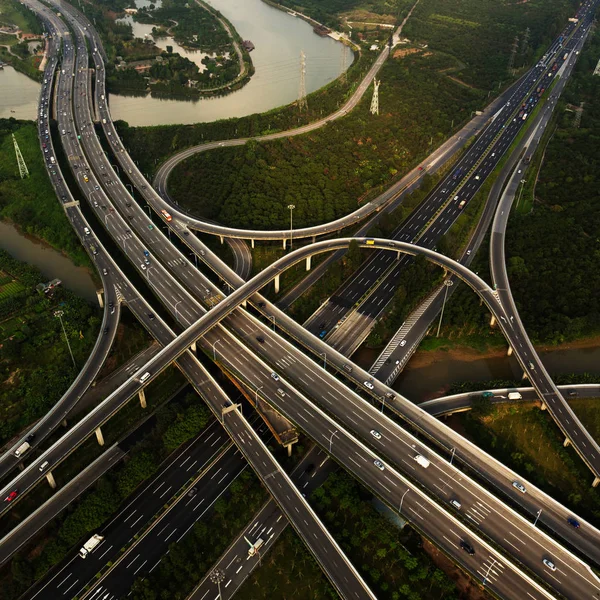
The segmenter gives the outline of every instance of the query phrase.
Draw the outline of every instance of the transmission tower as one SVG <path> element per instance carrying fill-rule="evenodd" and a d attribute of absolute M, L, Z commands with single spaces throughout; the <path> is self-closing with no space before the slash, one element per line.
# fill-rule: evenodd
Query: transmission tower
<path fill-rule="evenodd" d="M 300 110 L 307 110 L 306 87 L 306 83 L 305 79 L 306 71 L 306 56 L 303 49 L 300 54 L 300 77 L 298 99 L 298 106 Z"/>
<path fill-rule="evenodd" d="M 21 152 L 15 137 L 12 133 L 13 144 L 14 143 L 15 152 L 17 160 L 21 179 L 24 179 L 25 177 L 29 177 L 29 172 Z"/>
<path fill-rule="evenodd" d="M 371 103 L 370 110 L 371 114 L 375 115 L 379 115 L 379 100 L 378 93 L 380 82 L 375 78 L 373 82 L 374 88 L 373 95 Z"/>
<path fill-rule="evenodd" d="M 527 27 L 523 37 L 521 48 L 521 52 L 523 55 L 526 51 L 528 47 L 528 41 L 530 33 L 530 31 L 529 27 Z"/>
<path fill-rule="evenodd" d="M 511 53 L 509 61 L 508 69 L 513 71 L 517 51 L 518 49 L 519 39 L 518 35 L 517 37 L 516 35 L 511 49 Z"/>
<path fill-rule="evenodd" d="M 346 78 L 347 64 L 347 47 L 348 46 L 344 45 L 343 46 L 341 57 L 341 74 L 340 78 L 342 83 L 346 83 L 347 77 Z"/>

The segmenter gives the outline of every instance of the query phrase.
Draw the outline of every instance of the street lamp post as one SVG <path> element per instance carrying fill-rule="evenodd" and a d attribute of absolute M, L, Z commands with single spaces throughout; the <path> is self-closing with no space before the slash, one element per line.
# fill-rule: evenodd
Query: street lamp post
<path fill-rule="evenodd" d="M 68 338 L 62 317 L 65 313 L 61 310 L 57 310 L 54 312 L 54 316 L 58 318 L 60 321 L 65 338 L 68 347 L 72 360 L 74 367 L 77 368 L 73 353 Z"/>
<path fill-rule="evenodd" d="M 275 331 L 276 323 L 276 319 L 275 315 L 269 315 L 269 319 L 271 320 L 273 325 L 272 326 L 274 333 Z"/>
<path fill-rule="evenodd" d="M 401 512 L 403 501 L 405 496 L 410 490 L 410 488 L 407 488 L 405 492 L 403 494 L 401 498 L 401 500 L 399 505 L 399 509 L 398 511 L 400 515 L 401 513 Z"/>
<path fill-rule="evenodd" d="M 456 448 L 452 448 L 451 458 L 450 461 L 450 465 L 452 465 L 454 456 L 455 456 L 455 452 Z"/>
<path fill-rule="evenodd" d="M 152 220 L 152 214 L 151 209 L 149 205 L 145 205 L 145 208 L 148 209 L 148 213 L 151 220 Z"/>
<path fill-rule="evenodd" d="M 220 343 L 221 341 L 219 337 L 212 345 L 213 349 L 213 359 L 216 363 L 216 344 Z"/>
<path fill-rule="evenodd" d="M 542 509 L 540 509 L 537 514 L 533 525 L 535 527 L 542 512 Z"/>
<path fill-rule="evenodd" d="M 258 407 L 258 392 L 263 389 L 264 386 L 260 386 L 259 388 L 256 384 L 255 389 L 255 399 L 256 407 Z"/>
<path fill-rule="evenodd" d="M 448 292 L 448 289 L 453 285 L 453 281 L 451 279 L 447 279 L 444 281 L 445 289 L 443 304 L 440 316 L 436 337 L 439 337 L 444 311 L 446 301 Z"/>
<path fill-rule="evenodd" d="M 485 586 L 490 572 L 496 562 L 496 559 L 493 559 L 493 561 L 490 565 L 483 580 L 483 586 Z"/>
<path fill-rule="evenodd" d="M 196 268 L 198 267 L 197 256 L 198 255 L 194 252 L 192 252 L 191 251 L 190 256 L 193 256 L 195 260 L 195 264 Z"/>
<path fill-rule="evenodd" d="M 335 430 L 332 434 L 329 441 L 329 453 L 331 453 L 332 447 L 333 438 L 338 432 L 338 430 Z"/>
<path fill-rule="evenodd" d="M 325 370 L 327 366 L 326 357 L 326 353 L 324 352 L 319 354 L 322 356 L 323 356 L 324 360 L 323 367 Z"/>
<path fill-rule="evenodd" d="M 176 302 L 174 306 L 176 320 L 179 321 L 179 317 L 177 309 L 178 304 L 182 302 L 182 300 L 180 300 Z"/>
<path fill-rule="evenodd" d="M 212 571 L 210 575 L 210 579 L 212 583 L 217 585 L 218 589 L 218 594 L 219 600 L 222 600 L 221 588 L 220 587 L 221 583 L 225 580 L 225 572 L 221 569 L 216 568 Z"/>
<path fill-rule="evenodd" d="M 293 248 L 293 210 L 295 209 L 295 205 L 291 204 L 287 207 L 290 211 L 290 252 Z"/>

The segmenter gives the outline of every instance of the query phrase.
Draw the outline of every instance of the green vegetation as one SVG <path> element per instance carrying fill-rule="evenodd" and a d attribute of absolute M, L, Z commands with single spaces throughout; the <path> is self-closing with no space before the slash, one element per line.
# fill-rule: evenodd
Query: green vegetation
<path fill-rule="evenodd" d="M 450 600 L 457 598 L 455 586 L 441 570 L 436 568 L 421 547 L 421 539 L 409 525 L 400 531 L 396 522 L 390 520 L 377 511 L 373 504 L 372 495 L 343 470 L 330 476 L 324 485 L 312 494 L 317 512 L 351 561 L 358 569 L 378 598 L 393 600 L 407 599 L 411 600 L 444 598 Z"/>
<path fill-rule="evenodd" d="M 288 527 L 266 555 L 262 559 L 262 564 L 242 586 L 236 593 L 236 597 L 240 600 L 274 600 L 278 599 L 293 600 L 317 600 L 338 599 L 337 595 L 313 557 L 291 527 Z"/>
<path fill-rule="evenodd" d="M 46 529 L 41 537 L 15 555 L 10 564 L 10 574 L 5 573 L 3 579 L 3 599 L 15 600 L 35 581 L 45 575 L 51 567 L 61 561 L 72 548 L 75 543 L 91 531 L 98 530 L 139 485 L 154 474 L 172 450 L 172 442 L 177 438 L 180 444 L 194 437 L 207 425 L 211 418 L 210 410 L 200 402 L 196 393 L 190 393 L 157 410 L 155 425 L 149 435 L 131 449 L 122 463 L 109 471 L 88 491 L 53 521 Z M 183 436 L 179 424 L 190 416 L 194 419 L 194 429 L 190 428 Z M 160 399 L 158 386 L 154 386 L 146 397 L 153 403 Z"/>
<path fill-rule="evenodd" d="M 462 428 L 476 444 L 521 474 L 562 503 L 570 507 L 597 525 L 600 521 L 600 498 L 591 485 L 589 471 L 573 449 L 563 447 L 564 438 L 548 414 L 532 404 L 490 406 L 486 409 L 467 413 L 459 417 Z M 596 439 L 600 439 L 599 399 L 576 399 L 568 401 L 584 425 Z"/>
<path fill-rule="evenodd" d="M 4 443 L 22 429 L 46 413 L 65 392 L 78 372 L 73 366 L 59 321 L 54 315 L 54 311 L 59 308 L 64 312 L 63 321 L 79 369 L 86 360 L 99 332 L 100 322 L 99 311 L 64 288 L 57 288 L 52 298 L 34 290 L 37 284 L 47 280 L 33 267 L 15 260 L 4 251 L 0 252 L 0 376 L 0 444 Z"/>
<path fill-rule="evenodd" d="M 88 266 L 90 261 L 73 230 L 56 196 L 48 178 L 42 154 L 40 150 L 36 126 L 30 122 L 20 121 L 12 119 L 0 119 L 0 218 L 13 222 L 24 232 L 46 242 L 59 251 L 69 256 L 76 264 Z M 30 178 L 20 179 L 12 138 L 13 132 L 16 138 L 29 170 Z"/>
<path fill-rule="evenodd" d="M 170 544 L 169 554 L 165 556 L 158 567 L 144 579 L 137 579 L 133 586 L 131 596 L 132 600 L 158 600 L 164 598 L 175 600 L 184 600 L 198 582 L 207 572 L 214 562 L 227 547 L 231 541 L 247 523 L 248 519 L 257 511 L 265 500 L 266 494 L 259 481 L 250 469 L 245 469 L 231 485 L 225 494 L 213 504 L 211 517 L 197 522 L 186 536 L 178 543 Z"/>
<path fill-rule="evenodd" d="M 421 0 L 407 24 L 403 32 L 413 43 L 427 44 L 429 49 L 453 56 L 458 62 L 458 67 L 445 73 L 475 87 L 488 90 L 514 77 L 509 70 L 511 53 L 516 37 L 516 50 L 513 65 L 518 72 L 524 67 L 528 67 L 564 26 L 567 18 L 572 16 L 579 4 L 576 0 L 533 0 L 526 2 L 516 2 L 506 0 Z"/>
<path fill-rule="evenodd" d="M 174 171 L 170 182 L 172 195 L 181 205 L 195 213 L 238 227 L 275 228 L 286 227 L 289 216 L 285 206 L 295 203 L 294 221 L 297 226 L 307 226 L 335 219 L 355 209 L 407 171 L 430 152 L 432 139 L 437 143 L 446 138 L 452 120 L 465 121 L 482 100 L 481 94 L 454 82 L 439 73 L 439 69 L 454 62 L 443 56 L 423 56 L 415 54 L 386 62 L 380 78 L 388 84 L 380 88 L 380 102 L 386 109 L 377 118 L 369 114 L 370 97 L 366 97 L 348 116 L 308 135 L 263 143 L 250 141 L 243 147 L 222 149 L 197 155 L 179 164 Z"/>
<path fill-rule="evenodd" d="M 0 26 L 15 26 L 25 33 L 42 34 L 42 29 L 41 25 L 32 12 L 16 0 L 0 0 Z"/>

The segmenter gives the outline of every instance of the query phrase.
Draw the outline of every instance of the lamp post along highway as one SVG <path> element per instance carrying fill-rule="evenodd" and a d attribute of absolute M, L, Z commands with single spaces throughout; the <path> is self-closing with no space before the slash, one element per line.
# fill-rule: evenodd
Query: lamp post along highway
<path fill-rule="evenodd" d="M 216 344 L 221 343 L 221 339 L 219 338 L 212 344 L 213 348 L 213 359 L 216 363 Z"/>
<path fill-rule="evenodd" d="M 179 315 L 177 309 L 178 304 L 179 304 L 184 300 L 179 300 L 179 301 L 175 303 L 174 308 L 176 320 L 179 321 Z"/>
<path fill-rule="evenodd" d="M 221 583 L 225 580 L 225 572 L 220 569 L 215 569 L 210 573 L 210 578 L 212 583 L 217 585 L 218 589 L 218 596 L 219 600 L 222 600 L 221 587 L 220 588 Z"/>
<path fill-rule="evenodd" d="M 447 297 L 448 289 L 453 285 L 453 281 L 451 279 L 447 279 L 443 282 L 446 287 L 444 295 L 443 303 L 441 311 L 440 318 L 436 335 L 436 337 L 439 337 L 444 311 L 446 301 Z"/>
<path fill-rule="evenodd" d="M 407 488 L 405 492 L 403 494 L 400 501 L 399 508 L 398 513 L 399 511 L 399 515 L 401 515 L 401 511 L 404 498 L 406 495 L 410 490 L 410 488 Z"/>
<path fill-rule="evenodd" d="M 61 325 L 64 335 L 74 367 L 77 368 L 73 353 L 68 338 L 62 317 L 65 311 L 59 310 L 54 311 L 54 316 L 60 320 Z"/>
<path fill-rule="evenodd" d="M 541 516 L 542 510 L 543 509 L 540 509 L 537 514 L 533 525 L 534 527 L 536 526 L 540 516 Z"/>
<path fill-rule="evenodd" d="M 331 454 L 333 438 L 338 432 L 338 430 L 335 430 L 332 434 L 329 441 L 329 451 Z"/>
<path fill-rule="evenodd" d="M 293 210 L 295 209 L 295 205 L 291 204 L 287 207 L 290 211 L 290 252 L 293 248 Z"/>

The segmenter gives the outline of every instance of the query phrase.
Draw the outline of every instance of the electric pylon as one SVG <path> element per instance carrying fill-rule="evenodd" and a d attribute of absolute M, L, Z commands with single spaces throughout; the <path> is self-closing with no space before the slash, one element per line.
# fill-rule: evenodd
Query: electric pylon
<path fill-rule="evenodd" d="M 379 102 L 378 93 L 380 82 L 376 79 L 373 80 L 374 90 L 372 99 L 370 109 L 371 114 L 375 115 L 379 115 Z"/>
<path fill-rule="evenodd" d="M 342 83 L 346 83 L 347 77 L 346 78 L 347 64 L 347 47 L 348 46 L 344 45 L 343 46 L 341 57 L 341 73 L 340 78 Z"/>
<path fill-rule="evenodd" d="M 511 49 L 511 53 L 508 67 L 509 71 L 514 69 L 514 65 L 519 42 L 519 37 L 517 36 L 516 35 Z"/>
<path fill-rule="evenodd" d="M 17 160 L 21 179 L 29 176 L 29 172 L 21 152 L 15 137 L 12 133 L 13 144 L 14 143 L 15 152 Z"/>
<path fill-rule="evenodd" d="M 528 42 L 530 34 L 530 30 L 529 27 L 527 27 L 523 37 L 521 48 L 521 53 L 524 54 L 527 50 L 528 46 Z"/>
<path fill-rule="evenodd" d="M 300 77 L 298 99 L 298 106 L 300 110 L 307 110 L 306 87 L 306 83 L 305 79 L 306 71 L 306 57 L 304 52 L 302 49 L 300 56 Z"/>

